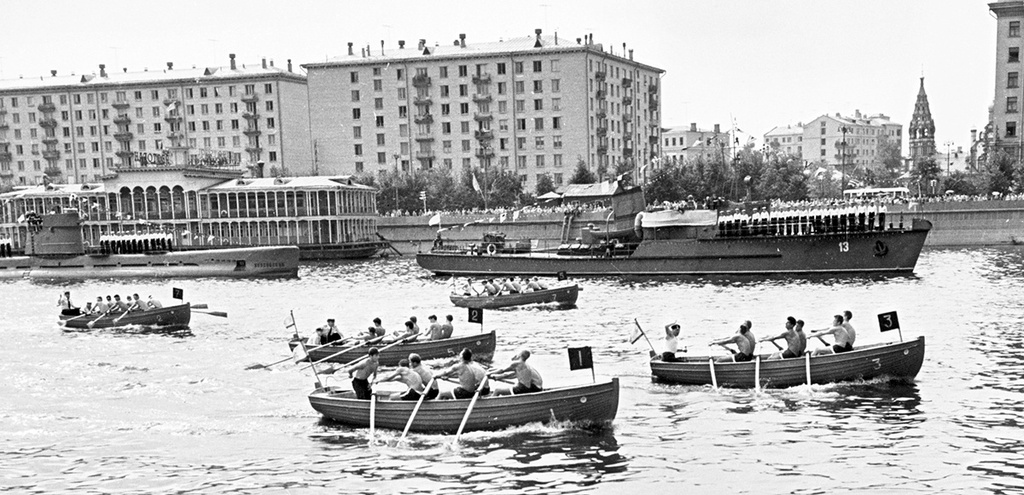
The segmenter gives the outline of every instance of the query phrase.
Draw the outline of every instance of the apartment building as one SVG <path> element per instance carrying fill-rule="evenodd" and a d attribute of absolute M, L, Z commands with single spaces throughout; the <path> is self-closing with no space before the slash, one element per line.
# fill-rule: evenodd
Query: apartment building
<path fill-rule="evenodd" d="M 95 182 L 121 168 L 133 167 L 198 164 L 205 166 L 245 167 L 263 161 L 266 167 L 288 170 L 297 175 L 310 172 L 312 161 L 308 121 L 308 97 L 305 77 L 292 72 L 290 60 L 286 68 L 275 68 L 272 61 L 248 65 L 237 64 L 232 53 L 227 67 L 176 68 L 169 61 L 163 70 L 108 72 L 101 63 L 98 73 L 60 76 L 52 70 L 50 76 L 0 81 L 0 182 L 12 185 L 39 184 L 47 177 L 51 181 L 73 183 Z"/>
<path fill-rule="evenodd" d="M 1022 71 L 1021 60 L 1022 41 L 1021 36 L 1021 24 L 1024 19 L 1024 0 L 1007 0 L 988 4 L 990 9 L 996 17 L 996 51 L 995 84 L 992 116 L 993 149 L 1003 151 L 1020 160 L 1024 149 L 1024 135 L 1021 128 L 1020 105 L 1024 95 L 1020 81 Z"/>
<path fill-rule="evenodd" d="M 858 109 L 853 116 L 844 116 L 838 113 L 831 115 L 822 115 L 806 123 L 791 127 L 792 133 L 786 131 L 787 127 L 776 127 L 764 136 L 765 142 L 771 145 L 778 144 L 781 150 L 791 149 L 795 146 L 805 165 L 812 164 L 869 168 L 881 167 L 881 158 L 878 153 L 878 147 L 886 140 L 901 146 L 903 134 L 901 124 L 893 123 L 885 114 L 863 115 Z"/>
<path fill-rule="evenodd" d="M 325 62 L 305 64 L 309 86 L 311 134 L 317 169 L 328 174 L 373 174 L 385 171 L 442 168 L 458 173 L 469 170 L 506 170 L 518 174 L 526 191 L 533 191 L 538 177 L 549 174 L 556 186 L 567 181 L 580 160 L 592 171 L 613 170 L 620 162 L 635 164 L 635 170 L 659 155 L 661 113 L 660 76 L 663 70 L 634 61 L 632 51 L 623 46 L 620 52 L 593 42 L 592 36 L 572 40 L 543 34 L 538 28 L 532 36 L 477 43 L 468 42 L 464 34 L 449 43 L 432 45 L 421 39 L 415 48 L 399 40 L 397 48 L 348 46 L 348 54 Z"/>
<path fill-rule="evenodd" d="M 794 125 L 777 126 L 764 135 L 764 143 L 778 152 L 783 154 L 796 156 L 803 158 L 803 141 L 804 127 L 802 122 Z"/>
<path fill-rule="evenodd" d="M 730 140 L 728 132 L 723 133 L 719 124 L 714 124 L 713 129 L 699 129 L 696 123 L 692 123 L 687 127 L 671 127 L 662 129 L 662 155 L 666 163 L 679 164 L 689 163 L 699 158 L 707 160 L 730 157 L 735 150 L 730 147 Z"/>

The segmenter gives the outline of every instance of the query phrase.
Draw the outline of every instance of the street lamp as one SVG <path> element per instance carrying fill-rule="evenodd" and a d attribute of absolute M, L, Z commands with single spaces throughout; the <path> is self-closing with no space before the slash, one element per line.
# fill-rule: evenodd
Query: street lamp
<path fill-rule="evenodd" d="M 394 179 L 395 193 L 395 197 L 394 210 L 392 211 L 398 212 L 398 181 L 399 177 L 398 166 L 398 162 L 400 155 L 396 153 L 392 155 L 393 157 L 395 165 L 395 175 Z"/>
<path fill-rule="evenodd" d="M 947 178 L 950 174 L 950 162 L 951 164 L 950 155 L 950 149 L 953 143 L 951 141 L 947 141 L 943 144 L 945 144 L 947 148 Z"/>
<path fill-rule="evenodd" d="M 841 144 L 841 195 L 845 194 L 846 185 L 845 170 L 845 160 L 847 144 L 846 138 L 846 134 L 852 130 L 846 126 L 842 126 L 840 130 L 843 136 Z"/>

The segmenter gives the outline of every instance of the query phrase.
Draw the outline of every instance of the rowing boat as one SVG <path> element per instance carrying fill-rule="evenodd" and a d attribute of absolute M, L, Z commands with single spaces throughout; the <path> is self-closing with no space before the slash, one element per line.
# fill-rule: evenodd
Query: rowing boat
<path fill-rule="evenodd" d="M 92 328 L 97 329 L 133 326 L 158 327 L 171 327 L 184 328 L 189 325 L 191 314 L 191 308 L 188 302 L 184 304 L 140 311 L 132 311 L 126 314 L 122 313 L 114 313 L 102 316 L 91 315 L 79 316 L 60 315 L 59 324 L 67 328 L 86 329 Z"/>
<path fill-rule="evenodd" d="M 754 361 L 738 363 L 710 363 L 711 356 L 687 357 L 681 361 L 665 362 L 658 356 L 649 361 L 654 381 L 692 385 L 703 385 L 716 384 L 724 387 L 755 388 L 755 376 L 759 376 L 759 386 L 764 387 L 787 387 L 808 383 L 819 384 L 887 376 L 895 378 L 914 379 L 924 362 L 925 340 L 923 336 L 915 340 L 902 342 L 867 345 L 845 353 L 766 361 L 766 355 L 761 355 L 759 365 Z"/>
<path fill-rule="evenodd" d="M 475 296 L 451 294 L 450 299 L 455 306 L 470 308 L 493 309 L 533 304 L 539 304 L 556 303 L 562 306 L 570 306 L 575 305 L 578 295 L 579 289 L 578 285 L 511 294 L 501 294 L 493 296 L 486 295 L 482 296 Z"/>
<path fill-rule="evenodd" d="M 377 348 L 382 348 L 379 355 L 379 363 L 384 366 L 396 366 L 400 359 L 408 357 L 410 353 L 418 353 L 423 360 L 452 357 L 457 356 L 464 347 L 473 352 L 474 359 L 488 359 L 493 355 L 496 344 L 496 333 L 492 331 L 488 333 L 448 338 L 440 340 L 419 340 L 409 343 L 403 343 L 390 348 L 382 349 L 387 344 L 376 344 Z M 334 355 L 352 345 L 341 344 L 322 347 L 318 349 L 312 349 L 308 351 L 309 356 L 315 361 L 325 360 L 329 362 L 348 363 L 366 354 L 368 349 L 365 345 L 354 348 L 337 355 Z M 297 345 L 297 341 L 293 340 L 288 343 L 292 349 Z"/>
<path fill-rule="evenodd" d="M 466 423 L 465 431 L 484 430 L 496 430 L 535 422 L 570 421 L 583 424 L 603 424 L 611 422 L 616 417 L 619 392 L 618 378 L 614 378 L 608 382 L 564 387 L 524 395 L 486 396 L 478 399 Z M 362 428 L 370 425 L 370 401 L 354 399 L 354 392 L 320 388 L 308 395 L 311 406 L 325 417 L 345 425 Z M 423 402 L 411 426 L 411 431 L 427 433 L 455 433 L 467 410 L 468 399 L 454 400 L 429 400 Z M 375 406 L 374 422 L 376 427 L 400 430 L 404 429 L 415 405 L 416 401 L 378 400 Z"/>

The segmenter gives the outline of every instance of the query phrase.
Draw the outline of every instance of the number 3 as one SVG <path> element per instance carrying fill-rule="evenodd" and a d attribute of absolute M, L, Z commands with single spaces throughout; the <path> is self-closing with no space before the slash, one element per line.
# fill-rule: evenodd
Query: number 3
<path fill-rule="evenodd" d="M 839 251 L 842 252 L 848 252 L 849 250 L 849 243 L 847 242 L 840 242 L 839 245 Z"/>

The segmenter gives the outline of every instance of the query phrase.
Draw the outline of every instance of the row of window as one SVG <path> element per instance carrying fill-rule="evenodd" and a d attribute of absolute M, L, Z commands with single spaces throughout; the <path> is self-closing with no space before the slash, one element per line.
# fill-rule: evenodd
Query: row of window
<path fill-rule="evenodd" d="M 225 120 L 219 120 L 215 121 L 208 121 L 192 122 L 188 122 L 186 127 L 190 132 L 207 131 L 225 131 Z M 107 136 L 111 134 L 110 125 L 97 126 L 88 126 L 89 136 L 96 136 L 101 134 Z M 76 137 L 86 137 L 86 126 L 78 126 L 74 128 Z M 236 131 L 240 130 L 240 122 L 237 118 L 229 121 L 230 129 Z M 146 124 L 140 123 L 135 126 L 136 134 L 146 134 Z M 163 129 L 163 123 L 152 123 L 152 133 L 161 133 Z M 33 140 L 39 137 L 37 128 L 29 128 L 28 138 Z M 72 127 L 62 127 L 62 136 L 66 138 L 72 137 Z M 13 140 L 21 140 L 23 136 L 22 129 L 13 129 Z M 266 118 L 267 129 L 273 129 L 277 126 L 274 118 Z M 169 128 L 170 132 L 180 131 L 180 125 L 171 124 Z M 46 130 L 45 137 L 57 137 L 54 132 Z M 267 138 L 274 139 L 274 135 L 270 134 Z"/>
<path fill-rule="evenodd" d="M 83 93 L 69 95 L 65 94 L 57 95 L 59 104 L 66 106 L 70 100 L 74 104 L 95 104 L 97 97 L 97 93 L 84 93 L 85 98 L 83 99 Z M 220 97 L 222 92 L 219 86 L 213 87 L 200 87 L 197 92 L 192 88 L 184 88 L 185 98 L 193 98 L 196 93 L 201 99 L 209 96 Z M 114 95 L 114 101 L 121 102 L 127 101 L 128 91 L 116 91 Z M 167 88 L 166 93 L 168 99 L 178 99 L 178 88 Z M 137 90 L 133 92 L 134 101 L 144 101 L 145 90 Z M 243 85 L 245 95 L 255 94 L 256 84 Z M 149 99 L 155 101 L 160 100 L 160 90 L 154 89 L 149 91 Z M 99 103 L 107 103 L 109 99 L 109 92 L 100 92 L 98 96 Z M 11 108 L 18 108 L 20 101 L 19 97 L 10 97 L 8 100 Z M 42 95 L 41 99 L 42 103 L 53 104 L 53 95 Z M 264 94 L 273 94 L 273 83 L 265 83 L 264 88 Z M 35 102 L 35 96 L 24 96 L 26 106 L 32 106 Z M 226 86 L 228 96 L 236 96 L 236 86 Z M 0 108 L 3 107 L 4 100 L 0 98 Z"/>
<path fill-rule="evenodd" d="M 486 84 L 478 84 L 474 94 L 469 93 L 469 84 L 462 84 L 457 86 L 457 96 L 467 98 L 476 95 L 485 96 L 490 94 L 490 86 Z M 541 94 L 545 92 L 545 80 L 533 80 L 531 84 L 531 91 L 535 94 Z M 452 98 L 452 87 L 445 85 L 440 85 L 437 90 L 440 98 Z M 551 79 L 547 84 L 548 92 L 555 93 L 560 93 L 560 79 Z M 526 94 L 526 81 L 514 81 L 513 90 L 515 94 Z M 432 97 L 429 87 L 417 88 L 416 97 L 423 99 Z M 351 102 L 358 102 L 362 100 L 363 93 L 358 88 L 350 91 Z M 504 95 L 508 93 L 508 87 L 506 82 L 497 82 L 496 87 L 497 95 Z M 406 100 L 408 96 L 407 88 L 401 87 L 396 89 L 396 95 L 399 100 Z M 382 92 L 384 87 L 380 79 L 374 81 L 374 92 Z M 384 101 L 380 97 L 378 101 Z"/>
<path fill-rule="evenodd" d="M 533 139 L 533 147 L 537 150 L 544 150 L 547 142 L 547 137 L 540 136 Z M 461 152 L 468 153 L 473 152 L 473 140 L 460 140 Z M 497 150 L 502 151 L 509 151 L 511 142 L 509 138 L 502 138 L 498 140 Z M 562 135 L 557 136 L 551 136 L 551 145 L 553 149 L 561 149 L 563 146 Z M 516 138 L 516 150 L 527 150 L 528 139 L 524 137 Z M 453 153 L 452 140 L 444 140 L 442 143 L 442 149 L 443 153 L 448 154 Z M 364 152 L 364 144 L 354 144 L 353 149 L 355 156 L 363 156 Z M 387 152 L 383 151 L 377 151 L 378 163 L 386 163 L 387 159 Z M 402 155 L 409 155 L 409 142 L 401 142 L 400 149 Z M 424 152 L 431 152 L 430 144 L 422 144 L 419 151 Z M 382 145 L 384 136 L 385 135 L 378 135 L 378 145 Z"/>
<path fill-rule="evenodd" d="M 76 110 L 72 111 L 64 110 L 60 113 L 61 121 L 70 121 L 73 115 L 75 121 L 92 120 L 97 120 L 97 116 L 104 120 L 108 120 L 112 117 L 108 108 L 98 110 Z M 165 107 L 159 106 L 152 106 L 151 111 L 152 118 L 160 118 Z M 220 103 L 215 103 L 213 107 L 213 114 L 224 114 L 224 105 Z M 204 115 L 210 114 L 210 106 L 202 103 L 199 107 L 199 114 Z M 36 112 L 27 112 L 27 123 L 37 123 L 37 117 Z M 185 111 L 186 115 L 196 115 L 195 105 L 185 105 Z M 231 114 L 239 114 L 239 105 L 233 102 L 228 105 Z M 12 124 L 21 124 L 21 115 L 17 113 L 11 113 Z M 136 118 L 145 118 L 144 108 L 136 107 L 134 112 Z M 275 106 L 273 101 L 264 101 L 264 110 L 272 112 Z M 246 112 L 256 113 L 256 104 L 247 104 Z M 179 115 L 168 108 L 168 115 Z M 117 114 L 122 117 L 125 114 Z"/>
<path fill-rule="evenodd" d="M 486 75 L 491 65 L 487 63 L 474 64 L 473 76 Z M 524 74 L 527 66 L 525 61 L 517 61 L 511 63 L 514 74 Z M 457 65 L 455 69 L 456 77 L 470 77 L 469 65 Z M 544 61 L 536 60 L 529 63 L 533 73 L 539 73 L 543 72 Z M 495 66 L 498 75 L 504 75 L 508 73 L 509 64 L 505 62 L 498 62 Z M 439 66 L 437 76 L 442 79 L 450 78 L 449 66 Z M 548 60 L 550 72 L 560 72 L 560 59 L 555 59 Z M 350 82 L 358 85 L 360 78 L 360 71 L 350 71 Z M 428 68 L 416 68 L 416 75 L 423 77 L 430 76 Z M 373 76 L 381 77 L 385 68 L 373 67 L 372 72 Z M 397 80 L 403 81 L 405 77 L 403 69 L 396 69 Z"/>

